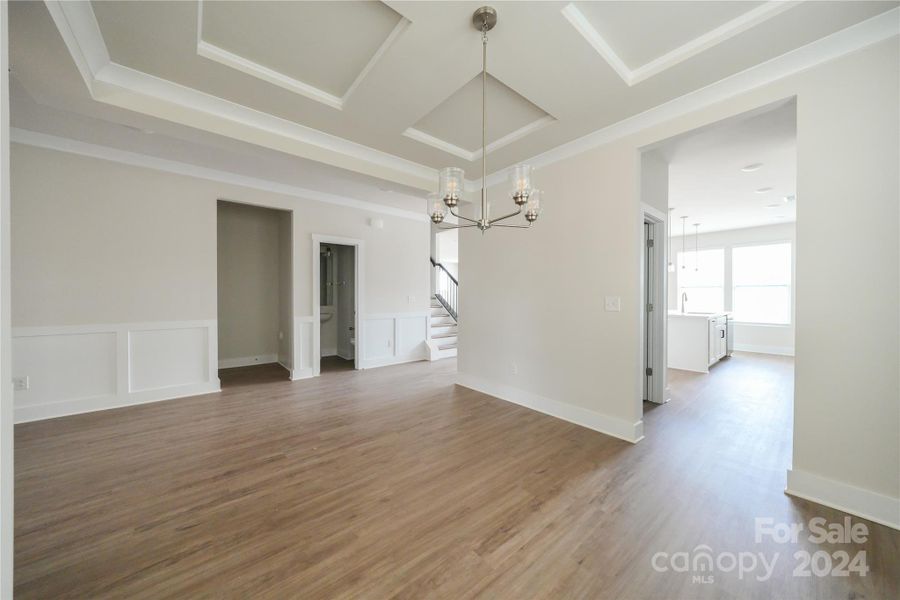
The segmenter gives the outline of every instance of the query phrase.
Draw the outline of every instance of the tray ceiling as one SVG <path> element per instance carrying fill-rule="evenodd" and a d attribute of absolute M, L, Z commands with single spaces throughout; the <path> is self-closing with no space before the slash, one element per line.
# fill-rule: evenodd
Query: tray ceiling
<path fill-rule="evenodd" d="M 434 169 L 458 165 L 473 174 L 480 169 L 480 35 L 471 28 L 471 14 L 480 2 L 448 2 L 98 2 L 45 0 L 44 6 L 10 9 L 12 26 L 20 30 L 12 56 L 17 78 L 33 97 L 65 106 L 76 106 L 88 99 L 336 166 L 419 187 L 433 186 Z M 773 72 L 772 61 L 801 47 L 835 38 L 820 51 L 803 50 L 806 64 L 896 35 L 898 2 L 506 2 L 498 3 L 499 23 L 489 36 L 488 169 L 493 173 L 762 65 Z M 80 89 L 71 84 L 73 72 L 82 82 Z M 785 58 L 786 68 L 804 68 Z"/>

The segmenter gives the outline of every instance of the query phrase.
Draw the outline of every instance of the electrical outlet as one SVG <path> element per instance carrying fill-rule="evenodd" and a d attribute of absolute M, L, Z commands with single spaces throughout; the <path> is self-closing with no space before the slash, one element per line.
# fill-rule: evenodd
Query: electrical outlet
<path fill-rule="evenodd" d="M 409 296 L 408 297 L 408 304 L 414 304 L 416 300 L 416 297 L 411 295 Z"/>
<path fill-rule="evenodd" d="M 605 310 L 608 312 L 617 312 L 621 311 L 621 298 L 617 296 L 605 296 Z"/>
<path fill-rule="evenodd" d="M 518 366 L 516 362 L 512 362 L 514 363 L 511 363 L 511 370 L 513 375 L 517 375 L 518 373 Z"/>
<path fill-rule="evenodd" d="M 283 331 L 279 331 L 278 335 L 278 339 L 281 340 L 283 340 Z"/>
<path fill-rule="evenodd" d="M 13 377 L 13 387 L 14 391 L 25 391 L 29 389 L 30 385 L 29 376 L 22 376 L 20 377 Z"/>

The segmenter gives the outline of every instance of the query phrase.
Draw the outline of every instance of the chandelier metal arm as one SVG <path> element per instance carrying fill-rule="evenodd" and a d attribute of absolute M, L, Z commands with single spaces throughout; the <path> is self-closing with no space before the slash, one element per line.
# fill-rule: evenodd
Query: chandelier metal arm
<path fill-rule="evenodd" d="M 471 223 L 476 224 L 478 223 L 478 221 L 464 216 L 456 213 L 456 211 L 455 213 L 451 207 L 449 211 L 451 215 L 459 219 L 461 219 L 467 221 Z"/>
<path fill-rule="evenodd" d="M 522 208 L 521 207 L 515 212 L 511 213 L 489 220 L 489 225 L 492 225 L 500 221 L 517 216 L 522 213 Z"/>
<path fill-rule="evenodd" d="M 458 225 L 438 225 L 437 228 L 443 230 L 448 230 L 465 228 L 476 227 L 477 223 L 476 224 Z"/>
<path fill-rule="evenodd" d="M 504 224 L 500 224 L 492 225 L 492 227 L 513 228 L 531 228 L 534 222 L 530 222 L 526 225 L 518 225 Z"/>

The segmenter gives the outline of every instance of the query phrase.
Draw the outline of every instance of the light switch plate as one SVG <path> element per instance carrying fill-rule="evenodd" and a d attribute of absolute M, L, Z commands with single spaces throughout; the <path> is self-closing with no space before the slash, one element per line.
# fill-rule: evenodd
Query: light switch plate
<path fill-rule="evenodd" d="M 605 310 L 608 312 L 617 312 L 621 311 L 621 298 L 617 296 L 605 296 Z"/>
<path fill-rule="evenodd" d="M 21 377 L 13 377 L 13 387 L 14 391 L 25 391 L 29 389 L 30 385 L 29 376 L 23 376 Z"/>

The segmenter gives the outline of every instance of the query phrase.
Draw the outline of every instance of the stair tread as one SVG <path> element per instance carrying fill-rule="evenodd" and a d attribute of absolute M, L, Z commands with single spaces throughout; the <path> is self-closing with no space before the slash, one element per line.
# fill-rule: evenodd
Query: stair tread
<path fill-rule="evenodd" d="M 438 349 L 441 350 L 457 349 L 457 345 L 458 344 L 454 343 L 453 344 L 441 345 L 438 346 Z"/>
<path fill-rule="evenodd" d="M 457 337 L 458 334 L 455 332 L 449 332 L 447 333 L 438 334 L 434 334 L 431 336 L 433 340 L 434 339 L 444 338 L 451 337 Z"/>

